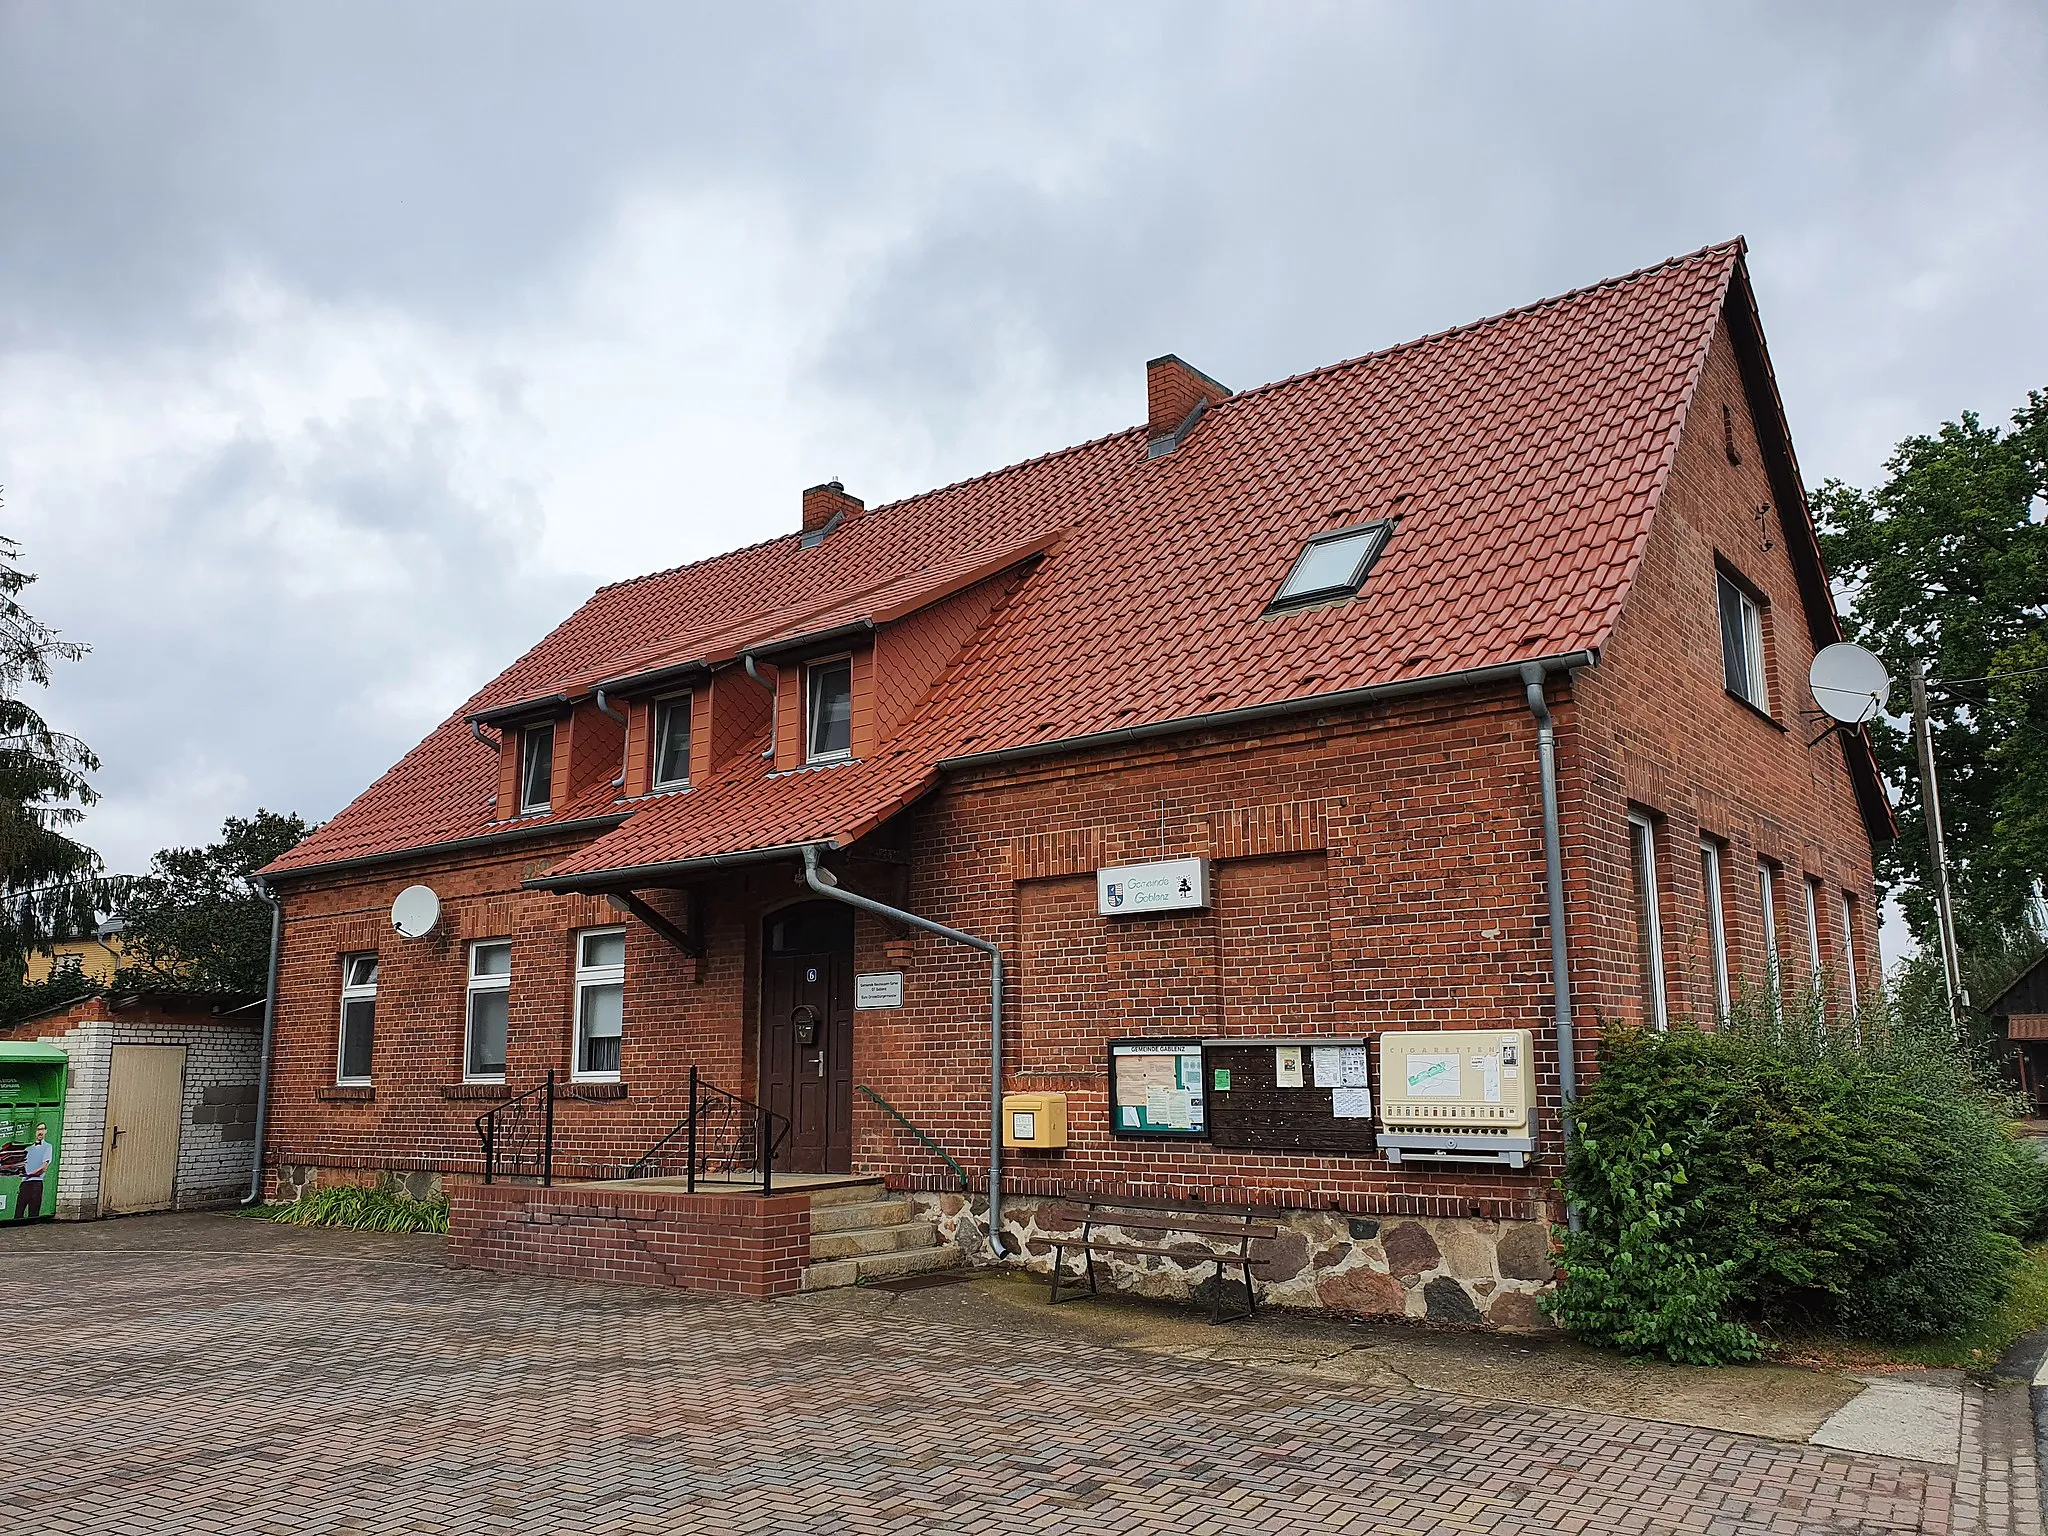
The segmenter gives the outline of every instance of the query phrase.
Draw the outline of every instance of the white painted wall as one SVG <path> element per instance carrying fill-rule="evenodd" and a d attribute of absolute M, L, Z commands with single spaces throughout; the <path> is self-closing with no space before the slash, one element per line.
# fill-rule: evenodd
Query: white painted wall
<path fill-rule="evenodd" d="M 178 1026 L 87 1019 L 60 1033 L 42 1035 L 42 1042 L 64 1048 L 70 1060 L 63 1141 L 59 1158 L 57 1218 L 90 1219 L 99 1215 L 100 1177 L 112 1049 L 116 1045 L 183 1045 L 186 1051 L 174 1205 L 182 1209 L 229 1203 L 245 1194 L 253 1163 L 254 1139 L 238 1139 L 237 1121 L 219 1124 L 220 1090 L 255 1086 L 260 1063 L 261 1032 L 258 1024 L 220 1023 Z"/>

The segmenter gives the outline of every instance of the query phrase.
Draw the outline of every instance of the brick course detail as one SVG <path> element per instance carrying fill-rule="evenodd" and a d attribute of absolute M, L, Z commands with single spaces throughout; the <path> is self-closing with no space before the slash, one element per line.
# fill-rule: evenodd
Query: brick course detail
<path fill-rule="evenodd" d="M 450 1258 L 456 1265 L 559 1278 L 662 1286 L 759 1298 L 794 1293 L 810 1254 L 810 1201 L 807 1195 L 748 1197 L 583 1185 L 548 1189 L 508 1184 L 459 1186 L 450 1193 Z"/>

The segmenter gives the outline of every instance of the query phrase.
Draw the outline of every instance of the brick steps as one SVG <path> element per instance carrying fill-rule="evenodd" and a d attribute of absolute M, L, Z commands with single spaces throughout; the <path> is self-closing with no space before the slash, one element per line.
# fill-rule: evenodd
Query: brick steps
<path fill-rule="evenodd" d="M 879 1181 L 830 1186 L 812 1191 L 810 1262 L 803 1271 L 802 1290 L 822 1290 L 954 1266 L 962 1260 L 957 1248 L 940 1242 L 933 1222 L 913 1219 L 914 1208 L 909 1200 L 888 1197 Z"/>

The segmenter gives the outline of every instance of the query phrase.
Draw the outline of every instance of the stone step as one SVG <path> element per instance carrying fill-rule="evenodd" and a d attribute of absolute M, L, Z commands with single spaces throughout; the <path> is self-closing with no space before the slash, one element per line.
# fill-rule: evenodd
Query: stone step
<path fill-rule="evenodd" d="M 813 1209 L 839 1204 L 873 1202 L 886 1196 L 886 1185 L 878 1178 L 815 1187 L 809 1191 Z"/>
<path fill-rule="evenodd" d="M 931 1247 L 937 1242 L 936 1225 L 929 1220 L 813 1234 L 811 1241 L 812 1260 L 831 1260 Z"/>
<path fill-rule="evenodd" d="M 812 1233 L 898 1225 L 911 1219 L 914 1208 L 910 1200 L 897 1199 L 813 1206 L 811 1218 Z"/>
<path fill-rule="evenodd" d="M 865 1280 L 889 1279 L 915 1273 L 954 1268 L 964 1262 L 960 1250 L 953 1244 L 811 1263 L 802 1273 L 801 1290 L 812 1291 L 850 1286 Z"/>

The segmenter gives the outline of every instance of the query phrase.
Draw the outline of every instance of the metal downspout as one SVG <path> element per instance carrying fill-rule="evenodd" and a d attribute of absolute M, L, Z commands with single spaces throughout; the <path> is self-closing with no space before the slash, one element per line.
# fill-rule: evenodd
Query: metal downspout
<path fill-rule="evenodd" d="M 1541 779 L 1555 1040 L 1559 1067 L 1560 1096 L 1565 1113 L 1561 1117 L 1567 1143 L 1571 1135 L 1568 1111 L 1576 1099 L 1576 1064 L 1566 934 L 1566 914 L 1562 865 L 1555 729 L 1544 691 L 1545 668 L 1536 662 L 1522 667 L 1527 704 L 1538 725 L 1539 758 Z M 1577 1206 L 1567 1206 L 1569 1230 L 1579 1231 L 1581 1220 Z"/>
<path fill-rule="evenodd" d="M 272 907 L 272 928 L 264 1011 L 254 1138 L 254 1158 L 249 1191 L 240 1203 L 245 1206 L 257 1203 L 262 1194 L 271 1062 L 274 1038 L 275 1008 L 281 948 L 282 900 L 260 883 L 256 889 Z"/>
<path fill-rule="evenodd" d="M 839 888 L 830 873 L 819 866 L 819 845 L 812 844 L 802 848 L 804 881 L 819 895 L 922 930 L 988 954 L 991 966 L 991 1035 L 992 1081 L 988 1238 L 991 1251 L 997 1259 L 1009 1257 L 1001 1238 L 1002 1113 L 1001 1108 L 1003 1076 L 1002 1039 L 1002 1001 L 1003 965 L 1000 951 L 995 944 L 912 913 Z"/>
<path fill-rule="evenodd" d="M 750 652 L 742 658 L 745 672 L 751 679 L 769 692 L 771 696 L 771 727 L 768 747 L 762 754 L 762 758 L 772 762 L 775 756 L 777 733 L 779 729 L 778 715 L 779 705 L 779 688 L 777 683 L 771 683 L 759 673 L 754 656 Z"/>
<path fill-rule="evenodd" d="M 630 722 L 627 715 L 609 707 L 604 688 L 597 688 L 594 695 L 595 707 L 603 714 L 618 721 L 627 733 L 627 741 L 622 747 L 622 765 L 618 775 L 610 784 L 615 789 L 622 788 L 626 775 L 626 758 L 630 751 Z"/>

